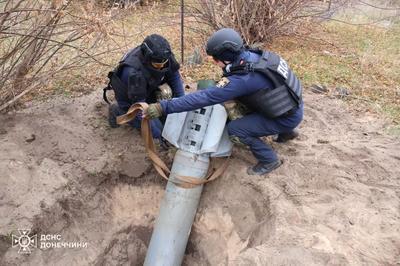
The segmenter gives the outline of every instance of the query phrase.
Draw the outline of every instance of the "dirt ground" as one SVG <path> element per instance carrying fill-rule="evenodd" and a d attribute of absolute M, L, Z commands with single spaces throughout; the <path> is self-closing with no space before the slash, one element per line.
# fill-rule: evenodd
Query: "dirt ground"
<path fill-rule="evenodd" d="M 246 175 L 246 167 L 255 161 L 247 150 L 234 148 L 231 164 L 224 176 L 205 186 L 184 259 L 185 265 L 400 265 L 400 139 L 386 133 L 388 123 L 360 107 L 356 111 L 340 100 L 323 95 L 305 92 L 305 118 L 300 127 L 301 137 L 286 144 L 273 144 L 285 164 L 267 177 L 255 177 Z M 100 92 L 74 99 L 60 98 L 35 103 L 16 113 L 0 116 L 0 265 L 142 265 L 166 183 L 154 171 L 147 158 L 138 132 L 128 127 L 109 129 L 106 120 L 106 105 L 101 102 Z M 37 234 L 59 234 L 64 242 L 87 242 L 87 248 L 33 248 L 30 255 L 18 254 L 18 248 L 11 248 L 11 234 L 17 234 L 17 229 L 30 229 Z M 172 155 L 163 153 L 163 157 L 171 162 Z"/>

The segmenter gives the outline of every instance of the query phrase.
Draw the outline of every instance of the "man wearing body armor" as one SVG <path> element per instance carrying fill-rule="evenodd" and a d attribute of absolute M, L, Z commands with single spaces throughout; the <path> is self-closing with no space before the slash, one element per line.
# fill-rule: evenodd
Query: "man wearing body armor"
<path fill-rule="evenodd" d="M 232 29 L 226 28 L 214 33 L 207 42 L 206 50 L 208 55 L 212 56 L 216 64 L 223 69 L 224 77 L 216 86 L 184 96 L 178 99 L 164 100 L 159 103 L 151 104 L 145 111 L 145 117 L 155 118 L 168 114 L 199 109 L 199 108 L 224 102 L 231 120 L 227 124 L 229 134 L 233 142 L 239 142 L 248 146 L 259 162 L 246 170 L 249 175 L 262 175 L 270 172 L 280 166 L 281 162 L 271 147 L 263 141 L 260 137 L 278 134 L 278 142 L 283 142 L 298 136 L 294 130 L 302 120 L 303 116 L 302 88 L 300 82 L 282 58 L 273 52 L 245 49 L 242 39 L 238 33 Z M 239 112 L 232 112 L 231 106 L 239 106 Z"/>
<path fill-rule="evenodd" d="M 109 73 L 110 82 L 104 90 L 103 97 L 107 103 L 106 90 L 114 90 L 116 100 L 118 104 L 113 104 L 109 106 L 109 125 L 114 128 L 118 126 L 116 122 L 116 117 L 126 113 L 131 105 L 138 102 L 154 103 L 163 99 L 169 99 L 175 97 L 180 97 L 184 95 L 184 91 L 181 77 L 178 71 L 180 67 L 173 54 L 167 40 L 163 37 L 155 34 L 146 37 L 141 45 L 128 51 L 123 57 L 116 68 Z M 161 139 L 161 134 L 163 126 L 162 119 L 153 119 L 150 124 L 152 132 L 154 138 Z M 139 116 L 130 122 L 133 127 L 140 128 L 141 120 Z"/>

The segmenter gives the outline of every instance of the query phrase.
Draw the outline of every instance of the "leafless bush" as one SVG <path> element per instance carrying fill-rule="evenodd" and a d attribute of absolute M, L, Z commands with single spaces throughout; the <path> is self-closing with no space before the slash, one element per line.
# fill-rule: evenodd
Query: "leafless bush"
<path fill-rule="evenodd" d="M 0 111 L 6 108 L 27 93 L 44 84 L 55 75 L 74 69 L 78 69 L 93 62 L 99 65 L 108 65 L 103 60 L 110 51 L 110 47 L 103 45 L 105 38 L 112 38 L 112 34 L 107 28 L 107 24 L 111 21 L 109 15 L 100 13 L 91 8 L 90 4 L 74 6 L 71 0 L 64 1 L 60 0 L 45 1 L 41 0 L 6 0 L 1 3 L 0 22 Z"/>
<path fill-rule="evenodd" d="M 248 44 L 270 41 L 277 36 L 288 35 L 297 31 L 297 29 L 309 21 L 309 18 L 318 16 L 319 17 L 333 12 L 334 8 L 338 6 L 338 3 L 348 2 L 344 0 L 321 1 L 309 0 L 211 0 L 196 0 L 189 6 L 188 10 L 189 14 L 193 16 L 199 25 L 208 26 L 214 29 L 218 29 L 222 27 L 231 27 L 240 31 L 243 37 Z M 195 30 L 202 32 L 208 27 L 196 27 Z"/>
<path fill-rule="evenodd" d="M 166 0 L 97 0 L 96 3 L 97 4 L 107 7 L 115 7 L 128 9 L 130 8 L 134 8 L 140 6 L 146 6 L 157 3 L 158 2 L 163 2 Z"/>

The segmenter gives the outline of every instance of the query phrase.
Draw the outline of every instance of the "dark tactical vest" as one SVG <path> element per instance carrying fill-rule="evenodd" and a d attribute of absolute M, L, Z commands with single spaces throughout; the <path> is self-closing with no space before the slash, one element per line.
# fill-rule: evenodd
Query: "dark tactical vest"
<path fill-rule="evenodd" d="M 228 76 L 236 74 L 247 74 L 250 72 L 259 72 L 266 76 L 273 84 L 273 88 L 269 88 L 261 89 L 253 94 L 242 96 L 237 99 L 249 109 L 260 113 L 266 117 L 270 118 L 274 118 L 285 115 L 291 114 L 302 103 L 302 87 L 300 81 L 288 66 L 285 60 L 278 55 L 270 51 L 252 50 L 248 50 L 251 52 L 255 52 L 261 55 L 260 59 L 257 63 L 243 62 L 230 66 L 229 71 L 225 70 L 224 72 L 224 76 Z"/>
<path fill-rule="evenodd" d="M 109 102 L 106 96 L 106 91 L 113 89 L 115 94 L 116 99 L 124 99 L 128 101 L 136 102 L 144 99 L 155 98 L 155 93 L 159 85 L 166 83 L 165 76 L 168 74 L 172 75 L 174 73 L 179 69 L 179 64 L 173 55 L 171 55 L 167 66 L 160 70 L 156 69 L 145 63 L 147 61 L 144 56 L 139 46 L 127 52 L 121 60 L 116 68 L 108 74 L 109 82 L 107 87 L 103 89 L 103 98 L 108 104 Z M 128 76 L 128 85 L 121 81 L 120 76 L 124 66 L 130 67 L 130 72 Z"/>

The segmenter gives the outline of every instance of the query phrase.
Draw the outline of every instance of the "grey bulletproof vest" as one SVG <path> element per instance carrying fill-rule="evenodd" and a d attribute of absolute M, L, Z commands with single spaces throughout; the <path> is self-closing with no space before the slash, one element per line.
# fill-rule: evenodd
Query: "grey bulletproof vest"
<path fill-rule="evenodd" d="M 261 89 L 253 94 L 242 96 L 238 100 L 252 110 L 260 113 L 266 117 L 271 118 L 279 117 L 287 114 L 301 104 L 302 100 L 302 87 L 300 81 L 288 66 L 285 60 L 275 53 L 268 51 L 250 51 L 261 54 L 260 60 L 255 63 L 247 63 L 237 66 L 232 66 L 230 72 L 223 75 L 227 76 L 237 74 L 246 74 L 250 72 L 259 72 L 266 76 L 273 83 L 273 88 L 269 88 Z"/>

